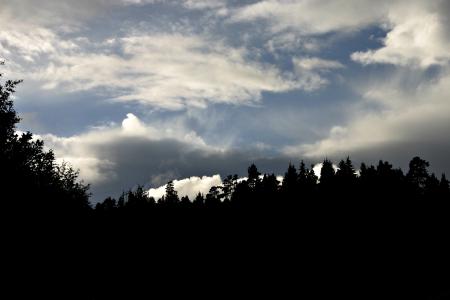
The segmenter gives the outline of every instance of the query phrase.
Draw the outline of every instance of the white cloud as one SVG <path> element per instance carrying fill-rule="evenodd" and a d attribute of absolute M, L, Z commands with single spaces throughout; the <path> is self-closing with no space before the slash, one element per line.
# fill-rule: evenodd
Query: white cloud
<path fill-rule="evenodd" d="M 174 187 L 177 192 L 179 197 L 188 196 L 191 201 L 194 200 L 198 193 L 205 195 L 210 191 L 211 187 L 218 186 L 222 186 L 222 180 L 220 175 L 215 175 L 211 176 L 207 176 L 199 177 L 195 176 L 179 180 L 173 180 Z M 153 198 L 158 199 L 165 195 L 166 184 L 157 188 L 152 188 L 148 191 L 148 195 Z M 276 178 L 279 182 L 280 186 L 283 180 L 283 176 L 277 176 Z M 247 180 L 247 177 L 238 178 L 237 182 L 241 182 Z M 260 175 L 260 179 L 262 179 L 264 175 Z"/>
<path fill-rule="evenodd" d="M 93 156 L 89 157 L 68 156 L 64 156 L 61 158 L 59 158 L 55 161 L 59 164 L 67 162 L 77 170 L 80 172 L 80 177 L 84 182 L 89 183 L 95 183 L 93 184 L 109 181 L 117 178 L 117 175 L 114 171 L 115 163 L 107 159 L 101 159 L 97 157 Z M 45 138 L 47 141 L 52 140 L 47 135 Z M 56 151 L 61 154 L 61 150 L 57 149 Z"/>
<path fill-rule="evenodd" d="M 366 102 L 352 108 L 347 124 L 334 126 L 326 137 L 315 143 L 290 146 L 284 148 L 283 153 L 290 155 L 303 155 L 309 157 L 322 157 L 328 155 L 337 155 L 341 156 L 356 152 L 387 149 L 393 146 L 405 144 L 425 145 L 429 144 L 442 149 L 448 149 L 448 132 L 450 128 L 450 103 L 447 98 L 450 93 L 450 76 L 448 72 L 436 79 L 421 83 L 418 87 L 402 87 L 392 75 L 385 81 L 370 84 L 363 94 Z M 366 104 L 378 104 L 381 108 L 377 111 L 365 109 Z"/>
<path fill-rule="evenodd" d="M 278 58 L 280 52 L 287 53 L 296 53 L 299 49 L 303 50 L 307 52 L 317 52 L 321 47 L 324 43 L 324 41 L 319 41 L 315 39 L 309 37 L 305 37 L 300 35 L 295 32 L 290 32 L 288 31 L 275 34 L 272 37 L 268 38 L 265 44 L 265 48 L 271 53 Z"/>
<path fill-rule="evenodd" d="M 196 177 L 196 176 L 179 180 L 174 180 L 173 182 L 175 190 L 178 192 L 179 197 L 188 196 L 192 201 L 199 192 L 205 195 L 209 192 L 210 188 L 214 186 L 222 186 L 222 181 L 220 175 L 214 175 L 210 176 Z M 157 188 L 153 188 L 148 191 L 148 195 L 157 199 L 161 198 L 165 193 L 166 185 Z"/>
<path fill-rule="evenodd" d="M 177 110 L 187 107 L 204 107 L 211 103 L 226 103 L 238 105 L 258 103 L 262 92 L 282 92 L 302 88 L 294 76 L 285 74 L 275 67 L 252 60 L 249 53 L 244 49 L 230 47 L 210 39 L 198 36 L 184 36 L 179 34 L 134 35 L 114 40 L 110 43 L 104 43 L 100 50 L 90 51 L 84 48 L 75 40 L 59 40 L 50 30 L 43 30 L 41 36 L 35 32 L 17 34 L 8 32 L 2 36 L 5 43 L 2 48 L 14 50 L 18 56 L 28 61 L 22 69 L 15 72 L 27 79 L 31 79 L 42 83 L 44 88 L 70 91 L 82 91 L 101 88 L 107 91 L 118 101 L 136 101 L 159 108 Z M 113 45 L 123 50 L 123 55 L 112 54 L 110 50 Z M 29 42 L 35 44 L 40 46 L 29 46 Z M 90 46 L 96 48 L 98 44 Z M 30 61 L 37 61 L 32 65 Z"/>
<path fill-rule="evenodd" d="M 18 69 L 14 72 L 24 76 L 39 64 L 40 68 L 46 62 L 48 57 L 60 55 L 69 55 L 80 48 L 75 41 L 62 39 L 59 37 L 58 33 L 51 29 L 35 24 L 10 22 L 2 20 L 0 15 L 0 58 L 9 60 L 7 66 L 12 64 Z"/>
<path fill-rule="evenodd" d="M 69 0 L 38 0 L 16 0 L 12 1 L 8 0 L 0 0 L 0 25 L 9 24 L 13 26 L 28 26 L 32 30 L 33 26 L 52 28 L 59 32 L 64 31 L 72 31 L 83 27 L 83 22 L 92 18 L 98 18 L 105 12 L 108 7 L 124 4 L 123 0 L 79 0 L 75 1 Z"/>
<path fill-rule="evenodd" d="M 137 77 L 139 85 L 126 95 L 117 98 L 121 100 L 138 100 L 142 102 L 175 109 L 188 105 L 202 107 L 209 102 L 240 104 L 249 104 L 259 100 L 263 91 L 282 92 L 297 88 L 297 83 L 286 77 L 275 67 L 261 64 L 248 58 L 248 53 L 243 49 L 232 48 L 216 42 L 196 36 L 189 37 L 178 35 L 159 35 L 155 36 L 134 36 L 123 39 L 123 46 L 125 53 L 134 57 L 123 65 L 129 64 L 132 72 L 145 75 Z"/>
<path fill-rule="evenodd" d="M 415 1 L 412 3 L 408 2 L 392 6 L 387 16 L 390 29 L 386 37 L 383 41 L 384 46 L 379 49 L 352 53 L 352 59 L 363 64 L 381 63 L 385 63 L 403 66 L 410 66 L 426 68 L 432 65 L 446 65 L 450 60 L 450 39 L 448 35 L 449 22 L 448 15 L 449 11 L 442 11 L 442 6 L 436 5 L 439 1 L 419 2 Z"/>
<path fill-rule="evenodd" d="M 306 58 L 294 58 L 293 62 L 294 62 L 295 66 L 301 70 L 309 71 L 322 70 L 326 70 L 343 68 L 344 67 L 339 61 L 321 59 L 316 57 L 308 57 Z"/>
<path fill-rule="evenodd" d="M 333 32 L 357 31 L 370 26 L 378 26 L 388 30 L 387 36 L 383 40 L 383 47 L 376 50 L 359 51 L 352 54 L 352 59 L 364 64 L 383 63 L 405 66 L 416 66 L 424 68 L 434 65 L 446 65 L 450 59 L 450 39 L 448 35 L 450 7 L 446 1 L 438 0 L 423 1 L 417 0 L 378 1 L 362 0 L 266 0 L 235 9 L 229 20 L 236 22 L 252 22 L 265 19 L 271 32 L 291 37 L 291 42 L 286 44 L 281 41 L 268 43 L 269 49 L 282 48 L 297 44 L 300 37 L 313 36 Z M 296 38 L 293 44 L 292 37 Z"/>
<path fill-rule="evenodd" d="M 271 31 L 276 32 L 287 30 L 294 30 L 306 35 L 341 31 L 354 30 L 363 28 L 380 20 L 384 13 L 387 1 L 351 0 L 305 0 L 301 1 L 287 0 L 267 0 L 251 4 L 241 8 L 236 9 L 231 17 L 231 21 L 238 22 L 250 22 L 258 20 L 265 20 L 269 22 Z"/>
<path fill-rule="evenodd" d="M 137 101 L 143 104 L 168 110 L 180 110 L 190 107 L 205 107 L 212 103 L 224 103 L 236 105 L 252 105 L 259 102 L 264 92 L 281 93 L 298 89 L 315 90 L 328 82 L 316 72 L 305 76 L 305 72 L 299 75 L 275 65 L 262 62 L 254 52 L 245 48 L 227 45 L 225 41 L 212 36 L 182 32 L 175 30 L 170 33 L 129 30 L 123 29 L 118 36 L 108 36 L 101 40 L 96 40 L 93 36 L 89 39 L 79 34 L 82 28 L 88 28 L 86 21 L 102 11 L 108 6 L 132 5 L 154 3 L 160 1 L 129 1 L 123 0 L 105 1 L 101 0 L 89 1 L 81 1 L 73 6 L 66 0 L 61 1 L 45 0 L 38 8 L 29 0 L 19 0 L 21 4 L 2 3 L 5 9 L 0 13 L 0 54 L 12 61 L 9 67 L 15 75 L 43 88 L 61 93 L 80 91 L 94 91 L 118 101 Z M 212 0 L 198 1 L 188 1 L 178 3 L 189 9 L 227 9 L 227 1 Z M 268 43 L 268 48 L 284 47 L 288 44 L 296 43 L 297 36 L 285 32 L 283 41 L 273 39 L 272 43 Z M 316 48 L 314 41 L 302 39 L 300 43 L 305 48 Z M 69 29 L 63 27 L 66 23 L 73 28 Z M 284 7 L 285 3 L 276 4 Z"/>
<path fill-rule="evenodd" d="M 294 57 L 293 60 L 294 67 L 300 82 L 302 82 L 302 85 L 305 90 L 310 91 L 318 89 L 325 85 L 329 82 L 327 78 L 323 75 L 329 72 L 330 70 L 344 68 L 344 67 L 340 62 L 332 60 L 321 59 L 316 57 L 308 57 L 304 58 Z"/>
<path fill-rule="evenodd" d="M 184 0 L 184 6 L 191 9 L 213 9 L 224 8 L 228 5 L 226 0 Z"/>

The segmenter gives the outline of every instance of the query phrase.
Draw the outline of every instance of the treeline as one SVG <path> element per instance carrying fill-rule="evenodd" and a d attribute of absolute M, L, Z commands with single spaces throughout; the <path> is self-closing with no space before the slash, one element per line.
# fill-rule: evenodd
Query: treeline
<path fill-rule="evenodd" d="M 179 197 L 172 181 L 167 183 L 165 195 L 159 199 L 150 198 L 147 192 L 141 187 L 122 194 L 118 200 L 109 197 L 94 207 L 97 213 L 107 213 L 117 211 L 142 211 L 160 208 L 200 209 L 205 208 L 227 208 L 238 207 L 247 208 L 270 207 L 290 207 L 316 201 L 365 201 L 390 199 L 392 201 L 416 201 L 420 200 L 445 201 L 450 201 L 450 191 L 449 182 L 444 174 L 438 179 L 435 174 L 428 171 L 429 163 L 419 157 L 414 157 L 409 164 L 409 170 L 405 173 L 400 169 L 394 168 L 389 162 L 381 161 L 375 166 L 362 163 L 357 173 L 352 162 L 348 156 L 346 160 L 341 160 L 335 169 L 332 161 L 324 159 L 320 173 L 320 180 L 313 170 L 313 166 L 307 168 L 304 162 L 300 162 L 298 169 L 290 163 L 281 183 L 274 174 L 261 174 L 253 163 L 248 169 L 248 174 L 246 180 L 240 180 L 237 175 L 230 175 L 225 178 L 222 185 L 212 187 L 206 195 L 199 193 L 194 199 L 190 199 L 186 196 Z"/>

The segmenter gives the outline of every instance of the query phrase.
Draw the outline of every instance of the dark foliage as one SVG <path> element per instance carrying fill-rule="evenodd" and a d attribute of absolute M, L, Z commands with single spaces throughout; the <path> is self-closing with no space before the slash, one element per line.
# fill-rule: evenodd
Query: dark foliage
<path fill-rule="evenodd" d="M 57 164 L 53 152 L 44 150 L 44 141 L 34 139 L 30 132 L 20 133 L 16 132 L 16 125 L 20 120 L 13 106 L 12 95 L 20 81 L 5 80 L 0 82 L 0 189 L 2 193 L 2 204 L 5 214 L 25 214 L 29 217 L 34 216 L 41 218 L 45 216 L 53 216 L 84 215 L 90 211 L 88 187 L 77 180 L 78 173 L 66 163 Z M 0 73 L 0 81 L 2 76 Z"/>

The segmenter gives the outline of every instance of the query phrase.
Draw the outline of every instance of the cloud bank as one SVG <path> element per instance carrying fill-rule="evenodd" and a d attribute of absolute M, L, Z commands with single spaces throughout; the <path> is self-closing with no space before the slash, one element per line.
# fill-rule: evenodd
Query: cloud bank
<path fill-rule="evenodd" d="M 174 187 L 177 192 L 179 197 L 188 196 L 190 200 L 194 200 L 198 193 L 205 195 L 209 192 L 210 188 L 214 186 L 221 186 L 222 184 L 221 175 L 212 175 L 214 176 L 192 177 L 173 181 Z M 157 200 L 161 198 L 165 193 L 166 185 L 159 187 L 150 189 L 148 192 L 149 197 L 152 197 Z"/>
<path fill-rule="evenodd" d="M 93 202 L 100 201 L 111 195 L 118 195 L 123 191 L 141 184 L 147 186 L 158 187 L 154 193 L 160 193 L 168 181 L 183 178 L 189 179 L 178 180 L 176 185 L 181 195 L 185 193 L 191 197 L 192 193 L 205 192 L 213 184 L 219 183 L 220 178 L 217 174 L 246 174 L 247 168 L 254 161 L 266 171 L 276 171 L 287 166 L 288 158 L 278 159 L 265 159 L 263 155 L 256 151 L 241 151 L 230 148 L 221 148 L 209 145 L 193 131 L 187 131 L 182 125 L 157 123 L 149 124 L 143 122 L 133 114 L 128 114 L 120 125 L 113 124 L 102 127 L 93 128 L 82 134 L 68 137 L 63 137 L 52 135 L 41 135 L 35 136 L 44 140 L 46 147 L 53 150 L 60 161 L 70 162 L 75 168 L 80 169 L 80 178 L 92 184 L 92 190 L 94 194 Z M 205 177 L 198 178 L 198 173 Z"/>

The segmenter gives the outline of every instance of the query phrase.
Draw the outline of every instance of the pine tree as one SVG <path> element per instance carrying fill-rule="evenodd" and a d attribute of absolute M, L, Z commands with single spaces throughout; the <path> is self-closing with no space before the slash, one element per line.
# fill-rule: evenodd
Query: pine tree
<path fill-rule="evenodd" d="M 247 183 L 251 190 L 255 190 L 260 182 L 260 178 L 259 177 L 261 174 L 258 170 L 255 164 L 252 164 L 248 169 L 248 178 Z"/>
<path fill-rule="evenodd" d="M 178 195 L 177 192 L 174 187 L 173 181 L 169 181 L 166 186 L 165 201 L 166 204 L 170 206 L 172 206 L 176 205 L 179 201 Z"/>
<path fill-rule="evenodd" d="M 447 179 L 445 174 L 442 174 L 441 177 L 440 184 L 439 182 L 440 195 L 442 195 L 444 197 L 449 197 L 450 195 L 450 183 Z"/>
<path fill-rule="evenodd" d="M 284 176 L 281 189 L 283 194 L 284 200 L 289 201 L 294 201 L 295 197 L 296 199 L 298 195 L 298 174 L 296 169 L 295 166 L 290 163 L 286 172 Z"/>
<path fill-rule="evenodd" d="M 325 185 L 331 183 L 335 176 L 335 171 L 333 167 L 333 163 L 330 160 L 326 159 L 325 159 L 322 164 L 320 180 L 321 185 Z"/>

